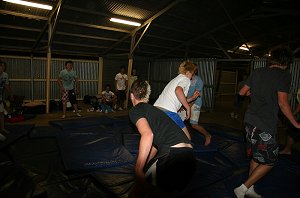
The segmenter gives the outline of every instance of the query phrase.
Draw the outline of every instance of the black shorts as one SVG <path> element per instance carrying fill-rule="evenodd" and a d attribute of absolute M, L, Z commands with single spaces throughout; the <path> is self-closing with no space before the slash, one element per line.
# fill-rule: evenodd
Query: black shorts
<path fill-rule="evenodd" d="M 146 176 L 148 181 L 155 185 L 159 188 L 166 192 L 170 192 L 178 190 L 180 191 L 184 189 L 190 181 L 195 172 L 196 166 L 196 160 L 194 152 L 192 148 L 170 148 L 170 152 L 168 154 L 161 157 L 157 159 L 152 160 L 147 164 Z"/>
<path fill-rule="evenodd" d="M 117 90 L 116 96 L 117 94 L 117 98 L 120 102 L 121 99 L 121 101 L 125 101 L 126 99 L 126 91 L 124 90 Z"/>
<path fill-rule="evenodd" d="M 68 90 L 68 98 L 71 104 L 77 104 L 76 94 L 73 88 L 72 90 Z"/>
<path fill-rule="evenodd" d="M 246 135 L 247 145 L 247 155 L 252 157 L 254 161 L 260 164 L 268 165 L 272 166 L 276 164 L 278 160 L 278 155 L 279 147 L 277 142 L 277 138 L 275 135 L 265 131 L 263 131 L 256 127 L 249 124 L 245 124 Z"/>

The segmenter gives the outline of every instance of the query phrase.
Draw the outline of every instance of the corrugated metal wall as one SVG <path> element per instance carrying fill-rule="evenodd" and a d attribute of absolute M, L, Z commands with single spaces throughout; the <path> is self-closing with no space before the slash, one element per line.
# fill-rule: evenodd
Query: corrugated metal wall
<path fill-rule="evenodd" d="M 251 66 L 251 70 L 257 69 L 258 68 L 265 67 L 267 63 L 267 60 L 265 59 L 254 59 L 253 61 L 252 59 Z"/>
<path fill-rule="evenodd" d="M 181 59 L 169 59 L 165 60 L 158 60 L 151 63 L 150 72 L 150 82 L 152 90 L 151 97 L 152 99 L 156 99 L 162 91 L 169 81 L 178 75 L 178 68 L 180 64 L 183 60 Z M 214 105 L 214 85 L 216 66 L 216 59 L 190 59 L 198 65 L 199 75 L 201 76 L 204 83 L 203 98 L 203 107 L 211 110 Z"/>
<path fill-rule="evenodd" d="M 14 94 L 19 95 L 24 95 L 26 100 L 45 100 L 46 96 L 46 72 L 47 62 L 46 58 L 40 58 L 20 57 L 1 57 L 1 61 L 2 60 L 7 63 L 7 69 L 6 71 L 9 75 L 12 90 Z M 73 60 L 74 64 L 73 68 L 76 72 L 79 78 L 80 82 L 81 92 L 78 98 L 81 99 L 86 93 L 90 93 L 94 95 L 97 91 L 98 81 L 98 61 L 80 60 Z M 66 59 L 52 59 L 51 70 L 51 88 L 50 99 L 58 99 L 61 97 L 59 88 L 57 85 L 57 80 L 59 73 L 64 67 Z"/>
<path fill-rule="evenodd" d="M 11 87 L 14 94 L 19 95 L 24 95 L 26 100 L 45 100 L 46 96 L 46 75 L 47 59 L 45 58 L 4 56 L 1 56 L 1 60 L 7 63 L 7 69 L 6 71 L 9 75 Z M 98 91 L 98 80 L 99 62 L 90 60 L 71 60 L 74 62 L 73 67 L 79 78 L 81 91 L 78 98 L 81 99 L 86 95 L 96 95 Z M 128 56 L 112 58 L 105 58 L 103 61 L 103 85 L 102 90 L 106 84 L 111 84 L 113 91 L 114 89 L 114 77 L 119 71 L 120 66 L 124 65 L 127 69 L 128 61 Z M 66 59 L 57 59 L 53 58 L 51 64 L 51 80 L 50 99 L 55 99 L 57 100 L 61 98 L 60 90 L 57 84 L 57 79 L 60 72 L 64 67 Z M 133 63 L 133 67 L 137 69 L 138 74 L 141 78 L 148 79 L 148 69 L 149 61 L 136 59 Z"/>
<path fill-rule="evenodd" d="M 296 59 L 294 59 L 293 63 L 290 65 L 289 70 L 291 74 L 291 78 L 290 97 L 290 104 L 293 110 L 295 108 L 297 104 L 296 95 L 298 88 L 299 90 L 300 84 L 300 59 L 298 58 Z M 267 64 L 267 60 L 265 59 L 256 59 L 252 61 L 252 70 L 256 69 L 257 68 L 265 67 Z"/>

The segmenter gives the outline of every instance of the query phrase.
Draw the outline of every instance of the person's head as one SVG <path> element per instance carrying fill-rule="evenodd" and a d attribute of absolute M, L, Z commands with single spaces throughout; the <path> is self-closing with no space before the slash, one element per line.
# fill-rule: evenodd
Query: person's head
<path fill-rule="evenodd" d="M 151 88 L 149 84 L 146 80 L 141 80 L 137 79 L 139 80 L 135 80 L 132 85 L 130 91 L 130 97 L 134 106 L 135 104 L 136 106 L 137 102 L 146 102 L 146 104 L 149 100 L 150 95 L 151 91 Z"/>
<path fill-rule="evenodd" d="M 109 92 L 111 88 L 110 84 L 106 84 L 105 89 L 108 93 Z"/>
<path fill-rule="evenodd" d="M 70 60 L 65 62 L 65 67 L 67 71 L 71 71 L 73 67 L 73 61 Z"/>
<path fill-rule="evenodd" d="M 120 73 L 123 74 L 124 74 L 126 70 L 125 67 L 126 66 L 121 66 L 120 69 Z"/>
<path fill-rule="evenodd" d="M 3 73 L 6 69 L 6 63 L 2 61 L 0 63 L 0 73 Z"/>
<path fill-rule="evenodd" d="M 179 67 L 178 72 L 180 74 L 186 75 L 190 80 L 194 74 L 195 70 L 196 70 L 197 66 L 189 60 L 185 60 L 187 61 L 182 62 Z"/>
<path fill-rule="evenodd" d="M 132 70 L 131 75 L 134 76 L 137 74 L 136 68 L 132 68 Z"/>
<path fill-rule="evenodd" d="M 277 66 L 283 68 L 281 69 L 286 69 L 293 60 L 293 53 L 291 49 L 287 46 L 281 45 L 275 47 L 270 50 L 269 57 L 268 62 L 269 60 L 269 66 Z"/>

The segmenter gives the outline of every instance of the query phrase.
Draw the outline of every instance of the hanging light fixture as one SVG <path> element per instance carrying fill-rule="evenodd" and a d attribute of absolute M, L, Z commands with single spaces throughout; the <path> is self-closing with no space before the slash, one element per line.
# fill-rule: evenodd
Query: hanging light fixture
<path fill-rule="evenodd" d="M 52 6 L 38 3 L 31 2 L 27 1 L 19 0 L 3 0 L 3 1 L 11 3 L 15 3 L 16 4 L 28 6 L 38 8 L 49 10 L 52 10 L 53 8 Z"/>
<path fill-rule="evenodd" d="M 141 26 L 141 23 L 134 22 L 126 20 L 114 18 L 111 18 L 110 21 L 124 24 L 135 26 Z"/>

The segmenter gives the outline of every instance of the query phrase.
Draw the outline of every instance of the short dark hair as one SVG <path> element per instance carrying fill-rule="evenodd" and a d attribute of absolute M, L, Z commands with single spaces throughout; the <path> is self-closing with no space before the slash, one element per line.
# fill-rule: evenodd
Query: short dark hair
<path fill-rule="evenodd" d="M 151 91 L 151 89 L 149 83 L 145 80 L 140 80 L 138 79 L 134 81 L 131 87 L 130 92 L 134 95 L 136 99 L 140 100 L 144 100 L 148 102 Z"/>
<path fill-rule="evenodd" d="M 0 61 L 0 66 L 3 67 L 4 72 L 6 70 L 6 66 L 7 66 L 6 62 L 5 62 L 1 60 Z"/>
<path fill-rule="evenodd" d="M 106 88 L 107 87 L 111 88 L 111 85 L 110 84 L 106 84 L 105 87 Z"/>
<path fill-rule="evenodd" d="M 293 58 L 293 53 L 291 49 L 287 46 L 283 45 L 279 45 L 271 49 L 269 55 L 269 66 L 273 65 L 288 66 L 291 62 L 292 64 Z"/>
<path fill-rule="evenodd" d="M 126 70 L 126 68 L 123 64 L 120 68 L 120 71 L 122 69 Z"/>
<path fill-rule="evenodd" d="M 65 62 L 65 66 L 67 66 L 68 62 L 69 63 L 73 65 L 73 61 L 69 60 Z"/>

